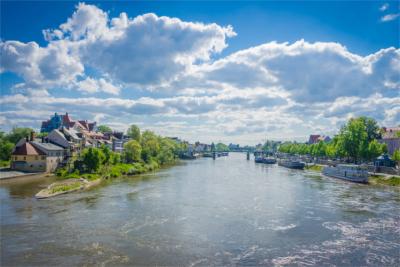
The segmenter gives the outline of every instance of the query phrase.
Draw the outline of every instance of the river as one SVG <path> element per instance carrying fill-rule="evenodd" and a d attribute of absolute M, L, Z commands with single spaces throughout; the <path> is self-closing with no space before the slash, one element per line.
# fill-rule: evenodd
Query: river
<path fill-rule="evenodd" d="M 136 265 L 202 266 L 217 265 L 239 265 L 243 266 L 266 265 L 281 265 L 400 266 L 400 195 L 398 189 L 350 183 L 304 171 L 287 169 L 276 165 L 255 164 L 253 160 L 247 161 L 245 154 L 231 153 L 229 157 L 213 159 L 207 158 L 189 161 L 145 175 L 115 179 L 88 191 L 64 195 L 46 200 L 37 200 L 32 196 L 42 188 L 52 182 L 54 178 L 38 178 L 31 180 L 2 181 L 0 188 L 1 214 L 1 266 L 62 266 L 103 265 L 107 266 Z"/>

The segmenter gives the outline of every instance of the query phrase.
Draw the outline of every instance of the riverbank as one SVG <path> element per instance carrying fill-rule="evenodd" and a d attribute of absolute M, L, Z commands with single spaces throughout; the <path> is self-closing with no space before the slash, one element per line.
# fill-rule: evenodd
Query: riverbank
<path fill-rule="evenodd" d="M 36 194 L 36 198 L 41 199 L 53 197 L 63 194 L 70 193 L 91 188 L 99 184 L 104 180 L 115 178 L 122 176 L 132 176 L 141 174 L 156 170 L 161 167 L 157 162 L 144 163 L 138 162 L 133 164 L 121 163 L 109 166 L 104 166 L 98 173 L 80 173 L 77 171 L 70 173 L 65 169 L 59 169 L 56 174 L 58 181 L 50 185 Z M 168 166 L 173 165 L 173 163 L 169 163 Z"/>
<path fill-rule="evenodd" d="M 380 185 L 393 186 L 400 187 L 400 176 L 390 175 L 381 173 L 377 173 L 371 174 L 370 172 L 369 176 L 368 183 L 374 185 Z M 325 165 L 320 165 L 314 164 L 316 165 L 307 165 L 305 166 L 305 170 L 321 173 L 322 175 L 322 169 L 323 169 Z"/>

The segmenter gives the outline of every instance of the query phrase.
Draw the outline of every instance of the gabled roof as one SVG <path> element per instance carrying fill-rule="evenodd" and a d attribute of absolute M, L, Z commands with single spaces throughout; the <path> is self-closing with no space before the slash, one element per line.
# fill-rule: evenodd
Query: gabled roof
<path fill-rule="evenodd" d="M 47 154 L 34 146 L 29 142 L 26 142 L 20 146 L 16 147 L 15 148 L 13 153 L 11 154 L 14 155 L 45 155 Z"/>
<path fill-rule="evenodd" d="M 33 144 L 32 145 L 41 150 L 54 151 L 64 150 L 65 149 L 57 145 L 50 143 L 42 143 L 34 141 L 33 141 L 29 143 Z"/>

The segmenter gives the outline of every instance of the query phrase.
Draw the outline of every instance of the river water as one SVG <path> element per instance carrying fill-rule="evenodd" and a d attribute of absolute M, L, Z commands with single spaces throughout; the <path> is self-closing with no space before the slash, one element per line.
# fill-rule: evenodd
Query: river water
<path fill-rule="evenodd" d="M 143 176 L 122 178 L 110 181 L 89 191 L 64 195 L 46 200 L 37 200 L 32 196 L 44 186 L 52 182 L 54 178 L 44 178 L 3 182 L 0 187 L 1 215 L 1 266 L 47 266 L 102 265 L 108 266 L 135 265 L 203 266 L 238 265 L 244 266 L 265 265 L 281 265 L 400 266 L 400 195 L 398 190 L 392 188 L 355 184 L 302 171 L 255 163 L 247 160 L 245 154 L 231 152 L 230 156 L 216 159 L 206 158 L 190 161 Z"/>

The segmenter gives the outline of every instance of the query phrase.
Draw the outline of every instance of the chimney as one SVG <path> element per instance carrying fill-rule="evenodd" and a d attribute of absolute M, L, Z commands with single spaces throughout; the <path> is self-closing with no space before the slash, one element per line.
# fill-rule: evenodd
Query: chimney
<path fill-rule="evenodd" d="M 30 141 L 34 141 L 35 137 L 35 135 L 36 135 L 34 131 L 33 130 L 30 134 Z"/>

